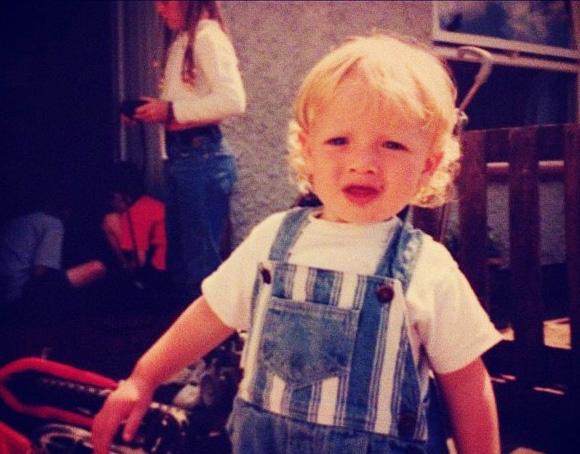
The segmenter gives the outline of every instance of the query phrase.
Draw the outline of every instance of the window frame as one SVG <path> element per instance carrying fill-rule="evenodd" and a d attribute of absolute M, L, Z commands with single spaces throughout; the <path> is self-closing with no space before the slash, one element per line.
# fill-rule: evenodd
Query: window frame
<path fill-rule="evenodd" d="M 578 48 L 578 13 L 575 9 L 573 4 L 570 5 L 572 28 L 572 35 L 575 41 L 575 49 L 570 49 L 559 47 L 493 37 L 468 33 L 452 32 L 441 29 L 439 23 L 439 16 L 440 8 L 439 1 L 433 1 L 433 10 L 432 37 L 433 41 L 438 42 L 461 46 L 468 45 L 483 47 L 505 52 L 509 54 L 529 54 L 533 57 L 553 57 L 557 59 L 562 59 L 576 61 L 580 60 L 580 51 Z"/>

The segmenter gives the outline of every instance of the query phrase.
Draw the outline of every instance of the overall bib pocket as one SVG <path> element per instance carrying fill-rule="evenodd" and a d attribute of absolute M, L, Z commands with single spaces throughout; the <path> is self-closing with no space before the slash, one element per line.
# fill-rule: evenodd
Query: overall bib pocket
<path fill-rule="evenodd" d="M 260 355 L 260 360 L 266 368 L 281 378 L 292 388 L 301 388 L 330 377 L 347 374 L 350 368 L 355 342 L 358 321 L 360 310 L 344 309 L 321 304 L 284 299 L 272 297 L 265 318 Z"/>

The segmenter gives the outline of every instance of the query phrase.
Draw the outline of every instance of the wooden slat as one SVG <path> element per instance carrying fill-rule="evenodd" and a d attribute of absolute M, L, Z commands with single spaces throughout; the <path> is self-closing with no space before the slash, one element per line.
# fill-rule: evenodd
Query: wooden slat
<path fill-rule="evenodd" d="M 457 182 L 459 194 L 460 246 L 458 262 L 460 267 L 470 282 L 479 298 L 482 305 L 489 314 L 489 291 L 487 257 L 487 202 L 486 171 L 484 150 L 490 131 L 474 131 L 462 135 L 463 155 L 461 172 Z"/>
<path fill-rule="evenodd" d="M 543 307 L 541 287 L 539 202 L 538 177 L 538 128 L 513 128 L 509 133 L 510 145 L 510 249 L 512 276 L 512 295 L 514 307 L 515 359 L 517 366 L 518 380 L 522 383 L 532 383 L 540 374 L 543 343 Z"/>
<path fill-rule="evenodd" d="M 537 130 L 538 158 L 541 161 L 550 161 L 562 159 L 563 142 L 562 125 L 544 125 L 538 126 L 511 128 L 499 128 L 486 131 L 492 134 L 491 138 L 488 143 L 485 152 L 487 162 L 506 162 L 509 158 L 509 144 L 505 139 L 510 132 L 515 129 L 521 129 L 532 128 Z"/>
<path fill-rule="evenodd" d="M 580 137 L 580 125 L 567 125 L 563 128 L 564 136 L 565 184 L 565 210 L 566 256 L 568 279 L 568 290 L 570 309 L 572 357 L 573 376 L 572 383 L 573 397 L 575 401 L 576 414 L 580 417 Z"/>
<path fill-rule="evenodd" d="M 562 181 L 564 170 L 564 161 L 562 160 L 539 161 L 539 175 L 540 181 L 554 181 L 552 180 Z M 509 176 L 509 162 L 490 162 L 486 164 L 488 181 L 503 182 L 507 180 Z"/>
<path fill-rule="evenodd" d="M 562 153 L 564 142 L 563 125 L 547 125 L 538 127 L 538 154 L 537 156 L 539 161 L 546 161 L 562 159 L 563 155 Z"/>
<path fill-rule="evenodd" d="M 485 145 L 485 154 L 487 162 L 505 161 L 510 156 L 508 136 L 511 128 L 503 128 L 499 129 L 486 130 L 487 138 Z"/>

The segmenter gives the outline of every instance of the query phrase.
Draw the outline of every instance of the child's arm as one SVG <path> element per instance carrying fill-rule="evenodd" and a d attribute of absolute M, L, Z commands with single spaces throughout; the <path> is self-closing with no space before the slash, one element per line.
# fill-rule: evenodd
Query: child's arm
<path fill-rule="evenodd" d="M 454 437 L 454 440 L 458 453 L 481 454 L 500 453 L 500 444 L 498 418 L 494 393 L 488 373 L 482 360 L 478 358 L 460 370 L 447 374 L 441 374 L 436 377 L 446 402 Z"/>
<path fill-rule="evenodd" d="M 183 313 L 163 335 L 137 362 L 129 378 L 121 382 L 118 387 L 107 399 L 103 407 L 94 419 L 92 431 L 94 450 L 95 454 L 106 454 L 120 424 L 126 420 L 123 438 L 128 441 L 132 439 L 151 401 L 155 389 L 177 372 L 201 357 L 229 336 L 234 331 L 229 327 L 225 326 L 209 306 L 205 298 L 200 297 L 186 309 Z"/>

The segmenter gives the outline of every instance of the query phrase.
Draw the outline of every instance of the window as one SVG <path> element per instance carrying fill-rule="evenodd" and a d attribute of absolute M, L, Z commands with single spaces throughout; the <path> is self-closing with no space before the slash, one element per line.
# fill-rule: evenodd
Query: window
<path fill-rule="evenodd" d="M 458 44 L 469 44 L 517 52 L 573 59 L 578 59 L 572 23 L 574 14 L 571 2 L 559 0 L 509 1 L 484 0 L 480 1 L 434 1 L 434 40 Z"/>
<path fill-rule="evenodd" d="M 576 121 L 576 103 L 573 96 L 575 92 L 576 74 L 568 72 L 562 72 L 533 68 L 502 65 L 495 65 L 488 80 L 479 90 L 466 109 L 469 120 L 466 129 L 488 129 L 529 125 L 567 123 Z M 479 64 L 454 60 L 449 60 L 449 65 L 458 85 L 460 101 L 463 98 L 473 83 L 475 76 L 479 69 Z"/>
<path fill-rule="evenodd" d="M 456 79 L 459 90 L 459 101 L 463 98 L 470 87 L 479 68 L 479 64 L 472 58 L 460 58 L 456 50 L 463 45 L 482 47 L 492 54 L 494 61 L 493 72 L 466 109 L 469 121 L 465 129 L 486 129 L 541 124 L 567 123 L 577 121 L 579 101 L 578 88 L 578 77 L 580 53 L 577 49 L 573 23 L 580 15 L 580 3 L 559 0 L 513 1 L 486 0 L 482 1 L 434 1 L 433 38 L 437 52 L 447 60 Z"/>

